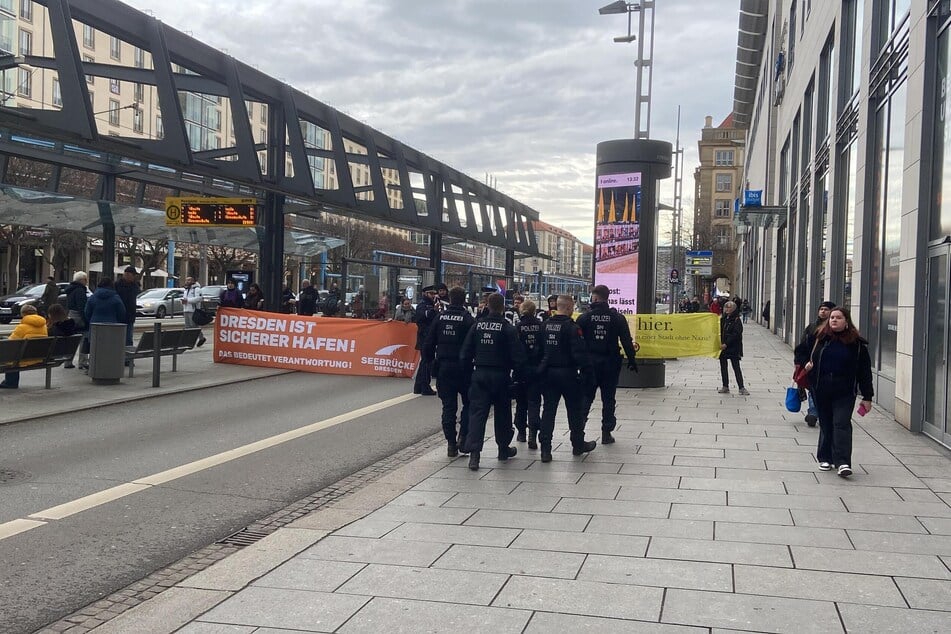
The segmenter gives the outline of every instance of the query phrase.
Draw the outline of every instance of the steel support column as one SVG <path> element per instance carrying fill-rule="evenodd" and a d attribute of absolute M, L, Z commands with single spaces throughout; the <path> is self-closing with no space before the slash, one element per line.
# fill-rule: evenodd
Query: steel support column
<path fill-rule="evenodd" d="M 116 229 L 111 211 L 111 203 L 115 201 L 116 195 L 116 176 L 112 174 L 104 174 L 100 183 L 100 194 L 98 203 L 100 216 L 103 228 L 103 256 L 101 277 L 115 278 L 114 268 L 116 257 Z"/>
<path fill-rule="evenodd" d="M 433 283 L 438 284 L 442 282 L 442 249 L 443 233 L 436 231 L 430 231 L 430 266 L 434 271 L 434 276 Z"/>
<path fill-rule="evenodd" d="M 512 289 L 514 282 L 515 252 L 513 249 L 506 249 L 505 253 L 504 274 L 506 282 L 506 290 Z"/>
<path fill-rule="evenodd" d="M 284 214 L 285 194 L 270 190 L 266 193 L 261 228 L 259 232 L 261 281 L 266 310 L 276 312 L 279 308 L 284 279 Z M 285 145 L 287 125 L 284 108 L 270 107 L 268 111 L 267 182 L 281 185 L 285 179 L 286 159 Z"/>

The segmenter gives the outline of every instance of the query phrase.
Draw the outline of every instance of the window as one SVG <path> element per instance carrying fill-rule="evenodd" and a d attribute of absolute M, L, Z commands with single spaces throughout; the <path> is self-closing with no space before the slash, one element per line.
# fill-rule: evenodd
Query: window
<path fill-rule="evenodd" d="M 121 41 L 116 37 L 110 35 L 110 58 L 119 61 L 121 60 Z"/>
<path fill-rule="evenodd" d="M 138 47 L 134 47 L 134 67 L 139 68 L 145 68 L 145 54 L 144 50 Z"/>
<path fill-rule="evenodd" d="M 729 247 L 731 243 L 733 232 L 733 227 L 730 225 L 720 225 L 715 228 L 715 244 L 720 247 Z"/>
<path fill-rule="evenodd" d="M 55 77 L 52 81 L 52 104 L 57 107 L 62 107 L 63 104 L 60 84 L 58 79 Z"/>
<path fill-rule="evenodd" d="M 732 174 L 716 174 L 716 184 L 715 188 L 716 192 L 732 192 Z"/>
<path fill-rule="evenodd" d="M 951 123 L 948 119 L 951 114 L 951 60 L 951 29 L 945 29 L 938 38 L 936 59 L 935 120 L 935 128 L 933 136 L 933 174 L 932 211 L 930 217 L 928 239 L 933 240 L 942 240 L 946 236 L 951 235 Z"/>
<path fill-rule="evenodd" d="M 121 85 L 120 80 L 112 78 L 111 77 L 109 81 L 110 85 L 110 92 L 114 94 L 121 94 Z"/>
<path fill-rule="evenodd" d="M 262 103 L 260 108 L 261 116 L 260 120 L 262 124 L 266 124 L 268 120 L 268 105 Z"/>
<path fill-rule="evenodd" d="M 819 87 L 816 120 L 816 141 L 817 147 L 829 137 L 835 138 L 835 112 L 829 105 L 834 102 L 835 84 L 832 73 L 832 62 L 834 51 L 834 33 L 830 35 L 820 55 L 819 70 Z"/>
<path fill-rule="evenodd" d="M 84 63 L 93 63 L 95 62 L 94 58 L 90 56 L 84 55 L 83 58 Z M 86 82 L 91 85 L 94 84 L 94 76 L 87 74 L 86 77 Z"/>
<path fill-rule="evenodd" d="M 814 88 L 815 84 L 814 80 L 810 80 L 805 92 L 803 106 L 802 133 L 801 172 L 805 174 L 811 162 L 812 144 L 812 119 L 814 92 Z"/>
<path fill-rule="evenodd" d="M 789 187 L 789 159 L 790 141 L 788 135 L 780 154 L 779 169 L 779 201 L 784 204 L 787 202 Z"/>
<path fill-rule="evenodd" d="M 95 30 L 91 26 L 84 24 L 83 27 L 83 46 L 90 49 L 95 49 Z"/>
<path fill-rule="evenodd" d="M 729 218 L 731 215 L 731 200 L 727 199 L 717 199 L 715 202 L 715 217 L 720 218 Z"/>
<path fill-rule="evenodd" d="M 29 98 L 32 96 L 32 70 L 22 67 L 18 69 L 18 76 L 17 95 Z"/>
<path fill-rule="evenodd" d="M 32 32 L 21 29 L 19 32 L 19 55 L 24 56 L 32 55 Z"/>
<path fill-rule="evenodd" d="M 141 108 L 133 108 L 133 128 L 134 132 L 139 133 L 143 133 L 143 116 Z"/>
<path fill-rule="evenodd" d="M 715 166 L 730 166 L 734 165 L 734 150 L 715 150 Z"/>
<path fill-rule="evenodd" d="M 792 68 L 794 63 L 797 27 L 797 0 L 793 0 L 791 4 L 788 22 L 788 48 L 787 77 Z"/>
<path fill-rule="evenodd" d="M 140 103 L 144 102 L 144 89 L 143 84 L 138 83 L 134 84 L 134 92 L 133 99 L 136 103 Z"/>
<path fill-rule="evenodd" d="M 847 0 L 843 10 L 843 44 L 840 55 L 840 86 L 838 108 L 840 112 L 843 108 L 859 90 L 861 78 L 862 56 L 862 35 L 864 24 L 864 10 L 865 0 Z"/>
<path fill-rule="evenodd" d="M 155 134 L 156 138 L 160 139 L 164 138 L 164 129 L 162 120 L 161 116 L 156 116 Z"/>
<path fill-rule="evenodd" d="M 33 14 L 33 5 L 32 0 L 20 0 L 20 18 L 27 22 L 32 22 Z"/>
<path fill-rule="evenodd" d="M 109 102 L 108 117 L 108 121 L 110 125 L 117 126 L 120 124 L 119 114 L 120 104 L 118 100 L 110 99 Z"/>

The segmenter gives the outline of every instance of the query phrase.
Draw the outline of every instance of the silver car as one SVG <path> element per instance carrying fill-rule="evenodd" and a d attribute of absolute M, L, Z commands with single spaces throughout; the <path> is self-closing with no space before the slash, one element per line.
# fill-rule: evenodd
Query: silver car
<path fill-rule="evenodd" d="M 161 320 L 167 316 L 181 315 L 183 311 L 182 306 L 182 299 L 185 292 L 184 288 L 158 288 L 145 291 L 136 296 L 136 315 L 141 316 L 153 316 Z"/>

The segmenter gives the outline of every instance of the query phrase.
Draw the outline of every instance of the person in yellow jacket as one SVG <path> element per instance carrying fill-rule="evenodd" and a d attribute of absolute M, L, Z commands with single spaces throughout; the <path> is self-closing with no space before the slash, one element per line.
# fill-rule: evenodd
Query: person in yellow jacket
<path fill-rule="evenodd" d="M 21 307 L 21 323 L 17 325 L 9 338 L 12 339 L 24 339 L 48 336 L 47 331 L 47 323 L 45 318 L 37 314 L 37 309 L 31 305 Z M 0 388 L 9 389 L 17 389 L 19 385 L 20 372 L 7 372 L 4 377 L 4 381 L 0 383 Z"/>

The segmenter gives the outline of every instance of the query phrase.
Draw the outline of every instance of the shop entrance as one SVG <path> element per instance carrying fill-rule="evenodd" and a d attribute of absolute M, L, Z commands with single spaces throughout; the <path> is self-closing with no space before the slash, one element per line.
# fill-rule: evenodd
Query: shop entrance
<path fill-rule="evenodd" d="M 951 412 L 951 394 L 949 366 L 949 323 L 951 319 L 949 312 L 951 269 L 951 247 L 946 243 L 931 248 L 929 252 L 927 330 L 927 372 L 923 432 L 944 444 L 951 446 L 951 424 L 948 417 Z"/>

